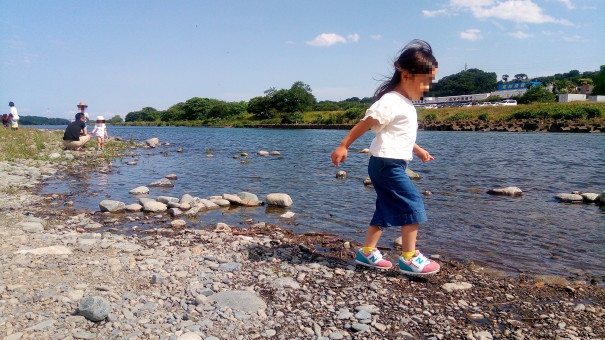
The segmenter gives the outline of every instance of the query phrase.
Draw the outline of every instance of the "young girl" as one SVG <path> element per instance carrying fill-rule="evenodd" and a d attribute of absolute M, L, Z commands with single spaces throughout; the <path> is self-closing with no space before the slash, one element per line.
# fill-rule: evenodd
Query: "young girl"
<path fill-rule="evenodd" d="M 428 259 L 416 249 L 416 241 L 419 223 L 427 220 L 422 200 L 417 190 L 405 171 L 408 162 L 413 158 L 412 153 L 425 162 L 435 159 L 427 151 L 415 144 L 417 129 L 417 113 L 411 101 L 421 99 L 436 75 L 438 65 L 429 44 L 420 40 L 414 40 L 404 47 L 400 55 L 394 63 L 395 70 L 391 79 L 383 83 L 374 94 L 378 100 L 367 110 L 364 118 L 354 126 L 331 155 L 332 162 L 337 166 L 346 160 L 348 147 L 370 128 L 376 135 L 370 146 L 371 157 L 367 168 L 377 195 L 376 208 L 362 248 L 356 253 L 356 263 L 370 267 L 380 269 L 391 269 L 392 263 L 384 259 L 376 246 L 384 228 L 401 225 L 402 245 L 402 254 L 399 260 L 399 270 L 406 275 L 429 275 L 439 271 L 439 264 Z"/>
<path fill-rule="evenodd" d="M 95 127 L 91 132 L 91 135 L 96 136 L 97 142 L 97 150 L 99 151 L 103 150 L 104 144 L 104 138 L 109 138 L 107 133 L 105 121 L 103 116 L 97 116 Z"/>

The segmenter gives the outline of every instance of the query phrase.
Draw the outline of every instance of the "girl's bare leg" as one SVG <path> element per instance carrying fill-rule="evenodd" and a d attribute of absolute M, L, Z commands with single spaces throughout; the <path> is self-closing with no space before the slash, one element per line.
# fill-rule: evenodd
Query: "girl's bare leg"
<path fill-rule="evenodd" d="M 370 226 L 367 232 L 363 247 L 371 247 L 375 248 L 379 239 L 380 238 L 382 234 L 382 230 L 377 226 Z"/>
<path fill-rule="evenodd" d="M 419 223 L 402 226 L 401 232 L 402 238 L 402 252 L 412 252 L 416 250 L 416 244 L 418 228 L 419 224 Z"/>

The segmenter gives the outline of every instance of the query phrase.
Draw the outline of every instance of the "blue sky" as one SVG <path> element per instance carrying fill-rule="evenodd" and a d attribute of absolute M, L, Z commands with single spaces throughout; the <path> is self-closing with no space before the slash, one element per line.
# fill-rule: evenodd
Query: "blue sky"
<path fill-rule="evenodd" d="M 0 98 L 8 112 L 8 101 L 14 101 L 20 114 L 70 118 L 75 114 L 77 102 L 87 101 L 91 116 L 125 114 L 149 106 L 162 110 L 193 97 L 205 97 L 233 101 L 246 100 L 259 95 L 271 87 L 288 88 L 297 80 L 309 84 L 318 100 L 341 100 L 351 97 L 371 96 L 383 76 L 392 74 L 392 60 L 409 39 L 419 38 L 429 42 L 439 63 L 438 79 L 467 68 L 478 68 L 498 75 L 524 73 L 530 77 L 551 75 L 572 70 L 597 71 L 605 61 L 605 0 L 552 0 L 310 1 L 273 0 L 269 1 L 113 1 L 0 1 L 0 42 L 3 48 L 0 58 Z"/>

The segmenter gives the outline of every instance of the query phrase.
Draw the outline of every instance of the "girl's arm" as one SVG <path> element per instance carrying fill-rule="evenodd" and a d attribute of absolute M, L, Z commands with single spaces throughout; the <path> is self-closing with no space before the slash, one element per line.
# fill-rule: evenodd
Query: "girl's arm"
<path fill-rule="evenodd" d="M 108 139 L 109 139 L 108 135 L 107 130 L 104 131 L 105 135 L 105 138 Z"/>
<path fill-rule="evenodd" d="M 371 117 L 367 117 L 367 118 L 357 123 L 349 132 L 341 142 L 339 146 L 334 150 L 331 156 L 332 161 L 337 167 L 340 162 L 344 162 L 346 160 L 348 152 L 348 148 L 353 142 L 378 123 L 378 120 Z"/>
<path fill-rule="evenodd" d="M 97 129 L 96 126 L 90 133 L 90 134 L 94 134 Z"/>
<path fill-rule="evenodd" d="M 422 160 L 422 162 L 426 162 L 430 160 L 435 160 L 435 158 L 429 154 L 430 153 L 416 144 L 414 144 L 413 151 L 416 156 Z"/>

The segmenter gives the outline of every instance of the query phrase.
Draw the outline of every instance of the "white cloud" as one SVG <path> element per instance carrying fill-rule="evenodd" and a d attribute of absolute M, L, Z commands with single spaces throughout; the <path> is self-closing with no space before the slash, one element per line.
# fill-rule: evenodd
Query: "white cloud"
<path fill-rule="evenodd" d="M 563 3 L 568 9 L 574 9 L 575 7 L 575 5 L 569 0 L 557 0 Z"/>
<path fill-rule="evenodd" d="M 462 39 L 469 40 L 473 41 L 482 39 L 482 37 L 479 29 L 469 29 L 465 31 L 460 33 L 460 36 Z"/>
<path fill-rule="evenodd" d="M 516 31 L 518 32 L 514 32 L 508 33 L 508 35 L 512 36 L 518 39 L 525 39 L 531 37 L 532 35 L 525 33 L 521 31 Z"/>
<path fill-rule="evenodd" d="M 579 35 L 575 34 L 577 35 L 569 36 L 562 36 L 562 38 L 564 41 L 571 42 L 578 42 L 582 41 L 583 38 Z"/>
<path fill-rule="evenodd" d="M 345 38 L 337 34 L 333 33 L 322 33 L 316 37 L 311 41 L 307 41 L 306 44 L 314 46 L 323 47 L 328 47 L 335 44 L 340 43 L 346 43 L 347 41 Z"/>
<path fill-rule="evenodd" d="M 548 23 L 554 23 L 566 25 L 572 25 L 571 22 L 565 19 L 558 19 L 543 13 L 543 9 L 531 0 L 503 0 L 499 1 L 491 0 L 450 0 L 449 7 L 433 11 L 427 10 L 421 11 L 425 16 L 432 17 L 442 14 L 454 14 L 459 11 L 469 11 L 476 19 L 495 19 L 506 20 L 521 23 L 539 24 Z M 568 6 L 574 6 L 569 0 L 557 0 L 562 2 Z"/>
<path fill-rule="evenodd" d="M 379 40 L 383 37 L 379 34 L 375 35 L 370 35 L 370 38 L 374 40 Z"/>
<path fill-rule="evenodd" d="M 356 34 L 351 34 L 347 37 L 349 42 L 353 42 L 356 43 L 358 42 L 360 37 L 359 34 L 355 33 Z"/>
<path fill-rule="evenodd" d="M 441 14 L 446 14 L 448 13 L 446 9 L 441 9 L 439 10 L 432 11 L 426 10 L 422 10 L 423 15 L 427 17 L 434 17 Z"/>

